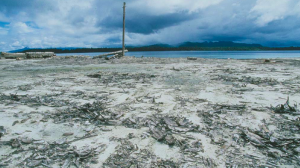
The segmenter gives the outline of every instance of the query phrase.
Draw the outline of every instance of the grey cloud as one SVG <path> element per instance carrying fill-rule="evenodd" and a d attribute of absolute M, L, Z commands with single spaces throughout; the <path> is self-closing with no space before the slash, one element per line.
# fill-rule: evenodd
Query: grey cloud
<path fill-rule="evenodd" d="M 195 15 L 188 14 L 183 12 L 179 13 L 175 13 L 159 15 L 151 15 L 140 13 L 129 14 L 129 15 L 126 20 L 126 27 L 127 31 L 131 33 L 135 33 L 148 34 L 155 33 L 161 29 L 162 29 L 179 24 L 185 21 L 191 20 L 191 19 L 195 18 Z M 120 16 L 109 16 L 100 22 L 99 25 L 104 25 L 102 26 L 108 30 L 122 29 L 122 15 L 118 15 Z"/>
<path fill-rule="evenodd" d="M 43 12 L 50 11 L 54 11 L 55 9 L 55 5 L 56 5 L 53 1 L 33 0 L 1 0 L 0 7 L 0 11 L 5 15 L 9 17 L 15 16 L 21 13 L 24 14 L 20 16 L 24 17 L 25 14 L 28 17 L 33 16 L 40 13 L 41 15 Z M 21 18 L 16 18 L 19 19 L 23 19 Z"/>
<path fill-rule="evenodd" d="M 172 44 L 181 43 L 187 41 L 230 41 L 256 43 L 269 46 L 284 46 L 299 45 L 300 27 L 299 19 L 300 15 L 295 12 L 289 12 L 289 10 L 272 14 L 273 10 L 268 10 L 268 15 L 277 17 L 280 19 L 273 19 L 262 25 L 256 24 L 262 15 L 266 15 L 264 11 L 251 10 L 259 5 L 258 1 L 248 0 L 224 0 L 219 3 L 192 11 L 187 10 L 186 3 L 182 0 L 185 6 L 182 10 L 180 6 L 176 6 L 176 10 L 169 8 L 162 12 L 156 13 L 160 7 L 157 3 L 155 10 L 143 3 L 146 1 L 127 0 L 126 27 L 127 45 L 146 45 L 156 43 L 167 43 Z M 21 47 L 63 47 L 67 46 L 74 47 L 89 47 L 116 46 L 121 44 L 122 12 L 123 0 L 116 0 L 112 1 L 100 0 L 1 0 L 0 7 L 0 50 L 12 50 Z M 169 5 L 168 1 L 161 0 L 162 5 Z M 294 0 L 289 3 L 298 3 Z M 264 5 L 264 9 L 269 7 Z"/>

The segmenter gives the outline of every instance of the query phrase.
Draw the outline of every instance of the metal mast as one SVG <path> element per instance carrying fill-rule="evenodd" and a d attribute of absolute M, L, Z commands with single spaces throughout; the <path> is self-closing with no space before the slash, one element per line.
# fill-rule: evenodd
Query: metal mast
<path fill-rule="evenodd" d="M 122 54 L 124 57 L 125 53 L 125 12 L 126 2 L 124 2 L 123 9 L 123 31 L 122 46 Z"/>

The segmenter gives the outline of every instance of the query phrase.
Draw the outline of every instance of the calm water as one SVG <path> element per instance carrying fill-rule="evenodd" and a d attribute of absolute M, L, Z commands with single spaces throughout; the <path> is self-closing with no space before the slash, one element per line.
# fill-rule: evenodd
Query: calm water
<path fill-rule="evenodd" d="M 127 52 L 126 55 L 131 56 L 142 57 L 140 56 L 149 57 L 169 58 L 192 57 L 210 58 L 215 59 L 226 59 L 230 58 L 235 59 L 254 59 L 275 58 L 292 58 L 299 57 L 300 59 L 300 51 L 145 51 L 141 52 Z M 96 53 L 75 53 L 57 54 L 58 56 L 77 55 L 78 55 L 96 56 L 107 52 L 98 52 Z"/>

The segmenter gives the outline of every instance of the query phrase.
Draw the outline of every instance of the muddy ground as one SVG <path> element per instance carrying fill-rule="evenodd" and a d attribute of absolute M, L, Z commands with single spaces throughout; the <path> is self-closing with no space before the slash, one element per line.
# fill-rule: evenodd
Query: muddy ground
<path fill-rule="evenodd" d="M 300 59 L 246 60 L 230 60 L 207 59 L 188 60 L 184 58 L 141 58 L 127 57 L 116 60 L 94 59 L 87 57 L 58 57 L 42 60 L 0 60 L 0 167 L 175 167 L 300 167 L 300 112 L 298 107 L 300 102 Z"/>

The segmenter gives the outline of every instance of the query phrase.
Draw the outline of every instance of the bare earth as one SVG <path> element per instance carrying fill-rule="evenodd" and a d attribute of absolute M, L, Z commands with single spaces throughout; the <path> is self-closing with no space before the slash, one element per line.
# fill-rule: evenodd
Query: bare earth
<path fill-rule="evenodd" d="M 42 60 L 0 60 L 0 141 L 0 167 L 128 167 L 132 168 L 143 167 L 300 167 L 300 131 L 299 110 L 300 96 L 300 59 L 275 59 L 268 62 L 261 60 L 229 60 L 207 59 L 189 60 L 182 58 L 163 59 L 159 58 L 139 58 L 127 57 L 117 60 L 92 59 L 88 57 L 58 57 Z"/>

